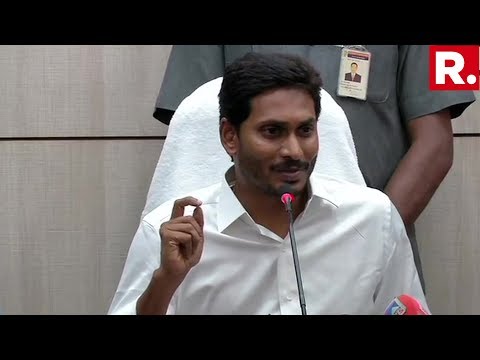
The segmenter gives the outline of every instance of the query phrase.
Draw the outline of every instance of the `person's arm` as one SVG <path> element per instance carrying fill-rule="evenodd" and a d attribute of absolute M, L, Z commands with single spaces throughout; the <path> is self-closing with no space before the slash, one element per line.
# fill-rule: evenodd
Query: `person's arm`
<path fill-rule="evenodd" d="M 137 301 L 136 308 L 137 315 L 166 315 L 174 294 L 185 278 L 190 270 L 199 263 L 203 250 L 203 214 L 200 201 L 192 197 L 186 197 L 175 201 L 173 206 L 172 215 L 169 221 L 162 224 L 160 228 L 161 250 L 161 265 L 153 274 L 151 281 L 147 288 Z M 184 216 L 185 206 L 196 206 L 192 216 Z"/>
<path fill-rule="evenodd" d="M 191 268 L 199 262 L 203 249 L 203 214 L 200 201 L 192 197 L 186 197 L 175 201 L 170 218 L 167 222 L 162 222 L 158 231 L 143 219 L 130 248 L 120 281 L 108 313 L 112 315 L 126 314 L 135 315 L 162 315 L 175 313 L 175 307 L 172 300 L 176 291 Z M 184 216 L 184 210 L 186 206 L 196 206 L 193 216 Z"/>
<path fill-rule="evenodd" d="M 379 233 L 384 236 L 383 241 L 384 247 L 383 266 L 380 272 L 380 279 L 375 292 L 374 300 L 374 314 L 383 315 L 389 303 L 396 297 L 403 295 L 408 295 L 418 300 L 426 311 L 430 312 L 421 284 L 415 264 L 412 250 L 406 230 L 400 215 L 392 202 L 387 200 L 385 211 L 385 225 L 381 227 L 385 230 Z"/>
<path fill-rule="evenodd" d="M 166 315 L 175 292 L 182 282 L 184 278 L 180 277 L 169 276 L 166 272 L 161 269 L 156 269 L 146 290 L 139 298 L 136 303 L 136 315 Z"/>
<path fill-rule="evenodd" d="M 385 191 L 399 211 L 405 224 L 412 225 L 423 211 L 452 166 L 453 160 L 453 139 L 451 119 L 449 110 L 443 110 L 436 113 L 423 116 L 409 122 L 408 128 L 412 143 L 409 150 L 400 163 L 386 186 Z"/>
<path fill-rule="evenodd" d="M 430 91 L 429 86 L 429 47 L 425 45 L 399 45 L 397 84 L 399 108 L 405 126 L 410 134 L 411 147 L 398 166 L 386 186 L 385 191 L 399 211 L 406 225 L 412 225 L 418 218 L 427 205 L 452 166 L 453 158 L 453 137 L 451 120 L 460 116 L 467 107 L 476 100 L 474 93 L 469 91 Z"/>
<path fill-rule="evenodd" d="M 171 119 L 179 104 L 197 88 L 207 82 L 223 75 L 223 71 L 225 66 L 223 45 L 174 45 L 171 50 L 163 79 L 156 102 L 153 117 L 165 124 L 169 125 Z"/>
<path fill-rule="evenodd" d="M 138 299 L 148 286 L 154 272 L 160 265 L 160 239 L 158 231 L 149 223 L 144 220 L 142 220 L 130 246 L 120 279 L 119 283 L 115 292 L 108 311 L 109 315 L 136 315 L 136 303 Z"/>

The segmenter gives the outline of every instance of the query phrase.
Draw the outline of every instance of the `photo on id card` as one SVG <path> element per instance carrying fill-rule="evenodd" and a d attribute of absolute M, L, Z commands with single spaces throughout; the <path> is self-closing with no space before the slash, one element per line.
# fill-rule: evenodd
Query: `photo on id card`
<path fill-rule="evenodd" d="M 367 96 L 369 71 L 371 56 L 371 52 L 346 48 L 342 48 L 342 52 L 339 70 L 339 75 L 337 91 L 337 95 L 340 96 L 356 98 L 362 100 L 366 100 Z"/>

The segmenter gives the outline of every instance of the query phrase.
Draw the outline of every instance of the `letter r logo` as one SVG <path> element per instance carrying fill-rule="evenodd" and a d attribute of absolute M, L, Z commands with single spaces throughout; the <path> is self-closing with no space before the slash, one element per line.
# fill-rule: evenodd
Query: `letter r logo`
<path fill-rule="evenodd" d="M 430 76 L 429 80 L 430 84 L 430 90 L 480 90 L 479 69 L 480 47 L 477 45 L 457 45 L 453 46 L 445 45 L 432 45 L 429 52 L 430 60 Z"/>

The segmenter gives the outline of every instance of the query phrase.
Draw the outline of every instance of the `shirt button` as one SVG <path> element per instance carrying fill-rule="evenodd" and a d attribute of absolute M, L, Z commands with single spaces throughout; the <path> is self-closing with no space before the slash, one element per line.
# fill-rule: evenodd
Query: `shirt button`
<path fill-rule="evenodd" d="M 290 296 L 287 296 L 286 300 L 287 298 L 287 301 L 291 301 L 294 299 Z"/>

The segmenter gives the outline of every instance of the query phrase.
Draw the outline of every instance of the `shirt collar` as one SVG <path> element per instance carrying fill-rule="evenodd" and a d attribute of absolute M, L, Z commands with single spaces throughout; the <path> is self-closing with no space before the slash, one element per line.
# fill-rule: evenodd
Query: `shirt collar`
<path fill-rule="evenodd" d="M 240 202 L 232 190 L 232 188 L 235 183 L 234 166 L 231 166 L 226 172 L 222 182 L 219 196 L 218 205 L 217 223 L 219 232 L 222 232 L 235 221 L 243 215 L 247 214 L 245 209 Z M 338 201 L 332 192 L 322 183 L 322 179 L 314 174 L 311 174 L 309 181 L 309 188 L 310 200 L 307 205 L 307 208 L 315 207 L 316 205 L 326 201 L 337 207 L 338 207 Z"/>
<path fill-rule="evenodd" d="M 309 188 L 313 196 L 311 200 L 318 200 L 321 202 L 327 202 L 332 204 L 333 206 L 338 207 L 339 205 L 339 199 L 336 197 L 334 192 L 326 186 L 323 180 L 318 174 L 312 173 L 309 180 Z"/>
<path fill-rule="evenodd" d="M 218 212 L 217 217 L 218 231 L 222 233 L 225 229 L 242 215 L 246 213 L 246 211 L 237 198 L 233 192 L 232 188 L 235 182 L 234 166 L 231 166 L 226 172 L 222 182 L 218 203 Z"/>

